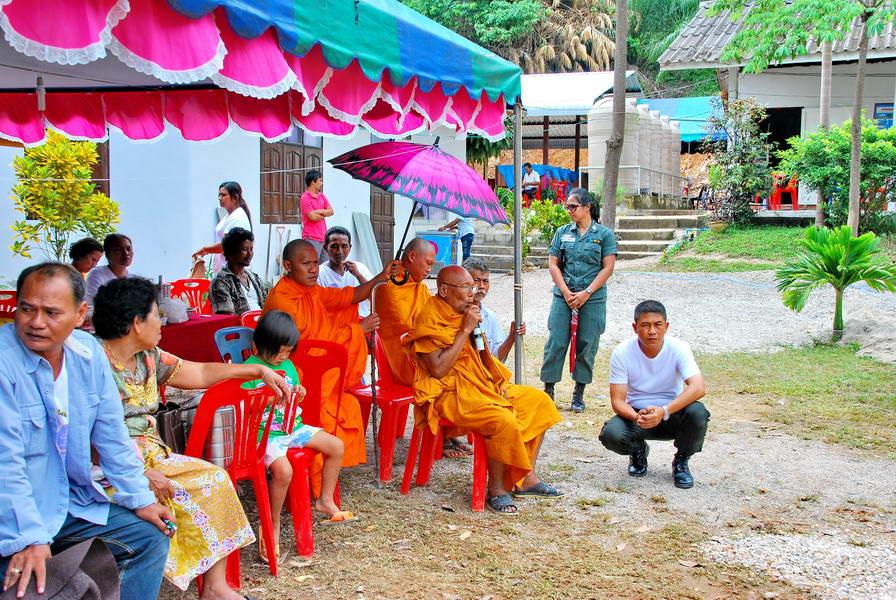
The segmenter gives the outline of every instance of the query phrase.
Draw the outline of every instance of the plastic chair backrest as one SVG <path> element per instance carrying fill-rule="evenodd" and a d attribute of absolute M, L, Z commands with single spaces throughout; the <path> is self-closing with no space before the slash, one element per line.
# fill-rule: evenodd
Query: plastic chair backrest
<path fill-rule="evenodd" d="M 222 362 L 226 362 L 236 364 L 242 364 L 251 354 L 252 345 L 253 329 L 241 326 L 233 326 L 219 329 L 214 334 L 214 340 Z"/>
<path fill-rule="evenodd" d="M 267 386 L 255 389 L 242 389 L 243 380 L 227 380 L 211 387 L 204 394 L 197 409 L 184 454 L 198 458 L 203 458 L 207 438 L 217 411 L 224 407 L 232 407 L 234 418 L 234 429 L 233 458 L 227 470 L 234 482 L 249 478 L 258 466 L 263 464 L 266 444 L 273 417 L 273 411 L 268 412 L 267 418 L 262 422 L 265 410 L 276 398 L 276 393 Z M 263 434 L 259 441 L 259 430 L 263 428 Z"/>
<path fill-rule="evenodd" d="M 199 314 L 212 314 L 211 304 L 209 298 L 210 280 L 206 279 L 180 279 L 171 283 L 171 297 L 183 300 L 196 310 Z"/>
<path fill-rule="evenodd" d="M 301 375 L 301 383 L 306 389 L 306 398 L 301 402 L 303 424 L 321 426 L 321 408 L 323 404 L 323 384 L 324 376 L 330 371 L 334 369 L 338 371 L 336 387 L 339 392 L 339 399 L 345 386 L 344 381 L 348 359 L 348 353 L 342 345 L 331 342 L 319 340 L 301 340 L 291 356 L 291 360 Z M 336 416 L 338 420 L 339 403 L 337 401 Z"/>
<path fill-rule="evenodd" d="M 389 360 L 380 336 L 377 336 L 375 342 L 375 359 L 378 367 L 377 371 L 378 377 L 377 384 L 380 388 L 397 390 L 398 389 L 413 394 L 412 388 L 398 383 L 395 379 Z"/>
<path fill-rule="evenodd" d="M 0 318 L 12 318 L 17 306 L 17 292 L 14 290 L 0 290 Z"/>
<path fill-rule="evenodd" d="M 252 310 L 246 312 L 241 315 L 241 325 L 255 330 L 257 323 L 261 316 L 263 310 Z"/>

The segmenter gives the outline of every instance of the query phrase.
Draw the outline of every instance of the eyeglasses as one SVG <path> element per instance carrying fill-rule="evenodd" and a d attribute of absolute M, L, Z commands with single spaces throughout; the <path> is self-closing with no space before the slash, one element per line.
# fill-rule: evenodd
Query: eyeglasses
<path fill-rule="evenodd" d="M 568 212 L 573 212 L 577 209 L 584 205 L 578 204 L 574 204 L 570 203 L 572 204 L 565 204 L 564 207 Z"/>
<path fill-rule="evenodd" d="M 468 294 L 475 294 L 480 287 L 476 285 L 460 285 L 447 283 L 443 283 L 443 285 L 447 285 L 449 286 L 458 288 Z"/>

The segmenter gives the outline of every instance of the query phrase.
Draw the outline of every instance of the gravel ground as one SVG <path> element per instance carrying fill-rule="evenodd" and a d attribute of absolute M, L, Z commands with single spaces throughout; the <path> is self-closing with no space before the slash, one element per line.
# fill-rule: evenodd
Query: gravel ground
<path fill-rule="evenodd" d="M 666 305 L 671 325 L 670 333 L 689 342 L 696 352 L 707 353 L 733 351 L 769 351 L 784 345 L 800 345 L 818 339 L 829 339 L 833 319 L 834 295 L 831 287 L 814 291 L 802 313 L 795 313 L 784 307 L 774 285 L 774 271 L 759 271 L 725 274 L 677 273 L 659 273 L 619 270 L 610 279 L 606 331 L 601 340 L 603 348 L 609 348 L 633 334 L 630 327 L 634 306 L 642 300 L 655 299 Z M 852 336 L 863 341 L 865 324 L 872 323 L 876 331 L 875 346 L 868 352 L 880 359 L 896 363 L 896 293 L 878 294 L 865 288 L 852 287 L 845 293 L 845 313 L 847 317 L 847 340 Z M 529 335 L 546 337 L 552 285 L 547 269 L 524 273 L 523 306 Z M 511 275 L 493 274 L 491 290 L 484 304 L 495 309 L 506 328 L 513 316 L 513 279 Z"/>

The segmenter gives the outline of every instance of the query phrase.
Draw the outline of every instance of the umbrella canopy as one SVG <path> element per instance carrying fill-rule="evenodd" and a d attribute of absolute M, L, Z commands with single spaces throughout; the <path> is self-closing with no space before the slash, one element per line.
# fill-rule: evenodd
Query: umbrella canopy
<path fill-rule="evenodd" d="M 0 87 L 17 93 L 0 94 L 0 136 L 31 145 L 41 143 L 47 124 L 76 139 L 103 140 L 110 125 L 135 141 L 160 138 L 168 122 L 192 140 L 214 139 L 235 126 L 273 140 L 287 136 L 295 123 L 316 134 L 347 137 L 363 126 L 380 135 L 398 137 L 441 125 L 495 139 L 503 137 L 503 112 L 517 101 L 520 91 L 520 69 L 394 0 L 269 0 L 263 3 L 251 0 L 0 0 L 0 27 L 8 44 L 0 41 Z M 39 74 L 47 91 L 45 104 L 33 92 Z"/>
<path fill-rule="evenodd" d="M 348 173 L 354 178 L 370 183 L 390 192 L 410 198 L 422 204 L 440 208 L 462 216 L 480 219 L 493 224 L 499 222 L 508 223 L 507 215 L 493 191 L 476 171 L 458 159 L 440 150 L 437 146 L 394 141 L 396 142 L 380 142 L 360 147 L 329 160 L 333 166 Z"/>

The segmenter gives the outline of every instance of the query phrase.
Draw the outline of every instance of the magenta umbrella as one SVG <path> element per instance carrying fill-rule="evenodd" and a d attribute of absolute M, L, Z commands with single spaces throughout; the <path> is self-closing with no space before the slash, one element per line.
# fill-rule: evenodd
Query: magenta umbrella
<path fill-rule="evenodd" d="M 440 208 L 459 215 L 483 220 L 492 224 L 500 222 L 509 223 L 507 215 L 493 191 L 477 172 L 461 161 L 439 149 L 437 140 L 435 145 L 424 145 L 399 141 L 379 142 L 360 147 L 329 160 L 330 164 L 357 179 L 368 182 L 387 191 L 413 199 L 416 203 L 411 212 L 412 217 L 418 203 Z M 400 255 L 410 223 L 410 221 L 397 251 Z"/>

